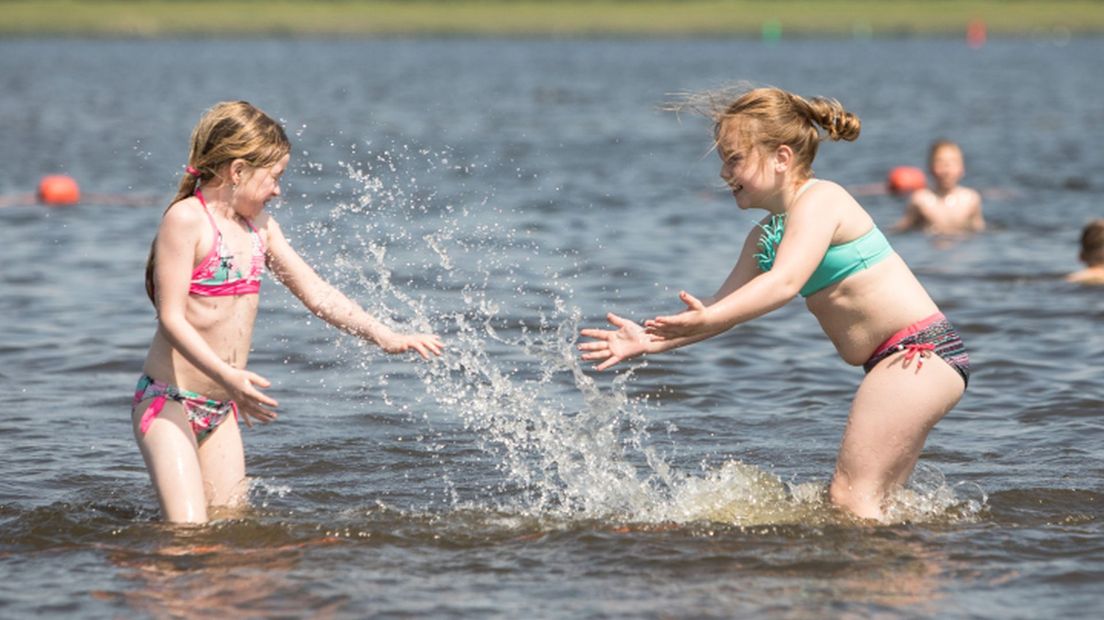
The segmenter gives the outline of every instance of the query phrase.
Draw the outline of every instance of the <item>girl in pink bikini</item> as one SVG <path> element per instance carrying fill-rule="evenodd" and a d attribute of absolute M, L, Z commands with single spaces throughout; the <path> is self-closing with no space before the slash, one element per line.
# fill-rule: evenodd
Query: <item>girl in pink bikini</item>
<path fill-rule="evenodd" d="M 152 246 L 146 272 L 146 289 L 157 310 L 158 324 L 133 400 L 132 425 L 166 521 L 206 523 L 209 507 L 235 507 L 245 501 L 246 484 L 243 444 L 236 419 L 266 423 L 275 419 L 277 401 L 260 391 L 271 383 L 246 368 L 262 275 L 265 267 L 315 315 L 342 330 L 375 343 L 388 353 L 415 351 L 427 359 L 442 352 L 442 342 L 433 334 L 402 335 L 392 331 L 318 276 L 290 246 L 274 218 L 265 211 L 266 202 L 280 195 L 280 179 L 289 162 L 290 144 L 281 126 L 251 104 L 240 101 L 215 104 L 201 119 L 193 131 L 188 165 L 177 195 L 165 213 Z"/>

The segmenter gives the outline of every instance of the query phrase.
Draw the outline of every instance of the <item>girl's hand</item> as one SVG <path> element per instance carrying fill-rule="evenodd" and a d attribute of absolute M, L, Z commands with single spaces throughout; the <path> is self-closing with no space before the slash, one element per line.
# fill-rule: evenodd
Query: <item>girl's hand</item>
<path fill-rule="evenodd" d="M 242 369 L 234 369 L 220 381 L 226 387 L 230 394 L 230 399 L 236 403 L 244 421 L 248 427 L 253 428 L 251 417 L 262 423 L 267 423 L 277 419 L 277 414 L 270 409 L 278 406 L 278 402 L 260 391 L 254 386 L 270 387 L 271 383 L 266 379 L 255 373 Z"/>
<path fill-rule="evenodd" d="M 686 304 L 687 310 L 677 315 L 657 317 L 644 323 L 647 333 L 657 340 L 665 340 L 677 338 L 696 338 L 713 334 L 717 330 L 710 322 L 707 307 L 698 299 L 683 290 L 679 295 L 680 299 Z"/>
<path fill-rule="evenodd" d="M 443 350 L 443 344 L 439 337 L 433 334 L 414 334 L 404 335 L 394 334 L 385 341 L 380 343 L 380 347 L 389 354 L 395 354 L 405 352 L 412 349 L 416 351 L 425 359 L 430 359 L 431 355 L 440 356 Z"/>
<path fill-rule="evenodd" d="M 597 340 L 593 342 L 586 342 L 578 345 L 578 349 L 586 352 L 581 357 L 585 360 L 603 360 L 595 369 L 602 371 L 622 361 L 633 358 L 650 351 L 652 339 L 640 325 L 611 313 L 607 317 L 608 322 L 618 328 L 617 330 L 595 329 L 581 329 L 579 335 Z"/>

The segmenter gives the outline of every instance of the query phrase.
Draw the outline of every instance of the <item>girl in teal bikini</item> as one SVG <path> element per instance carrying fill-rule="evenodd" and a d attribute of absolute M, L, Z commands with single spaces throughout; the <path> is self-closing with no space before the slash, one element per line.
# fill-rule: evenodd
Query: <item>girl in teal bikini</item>
<path fill-rule="evenodd" d="M 209 506 L 235 506 L 244 500 L 245 467 L 242 440 L 236 420 L 268 422 L 275 419 L 277 402 L 258 389 L 270 387 L 266 379 L 246 369 L 264 268 L 319 318 L 349 333 L 371 341 L 390 353 L 416 351 L 425 358 L 442 353 L 441 341 L 432 334 L 397 334 L 327 283 L 292 249 L 274 218 L 265 211 L 266 203 L 280 195 L 280 179 L 289 161 L 290 145 L 282 127 L 254 106 L 240 101 L 219 103 L 208 111 L 194 129 L 188 165 L 177 195 L 163 217 L 147 263 L 146 288 L 157 310 L 158 325 L 131 405 L 133 430 L 151 477 L 165 521 L 201 523 L 207 521 Z"/>
<path fill-rule="evenodd" d="M 886 497 L 909 479 L 930 429 L 962 398 L 969 376 L 969 360 L 960 337 L 863 208 L 838 183 L 812 178 L 812 165 L 820 140 L 856 140 L 861 121 L 834 100 L 819 98 L 809 100 L 776 88 L 758 88 L 721 100 L 715 95 L 704 96 L 705 110 L 715 122 L 715 145 L 722 162 L 720 174 L 741 209 L 760 208 L 769 213 L 747 236 L 735 267 L 715 294 L 703 300 L 681 291 L 682 313 L 650 319 L 642 326 L 611 313 L 607 318 L 616 329 L 583 329 L 580 334 L 593 340 L 579 345 L 583 359 L 596 361 L 599 371 L 642 354 L 659 353 L 706 339 L 774 310 L 800 294 L 845 362 L 863 366 L 866 374 L 853 400 L 829 491 L 830 501 L 863 518 L 882 518 Z"/>

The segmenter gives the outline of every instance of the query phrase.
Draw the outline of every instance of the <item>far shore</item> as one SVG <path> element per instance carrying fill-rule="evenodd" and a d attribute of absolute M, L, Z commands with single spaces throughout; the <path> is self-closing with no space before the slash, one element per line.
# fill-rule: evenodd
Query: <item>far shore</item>
<path fill-rule="evenodd" d="M 209 0 L 0 0 L 0 37 L 75 36 L 102 37 L 158 37 L 181 36 L 233 37 L 286 36 L 292 37 L 425 36 L 495 36 L 524 37 L 640 36 L 645 37 L 709 36 L 753 37 L 773 40 L 791 37 L 846 37 L 865 38 L 915 36 L 1026 36 L 1057 38 L 1104 34 L 1104 2 L 1095 0 L 904 0 L 895 3 L 870 0 L 603 0 L 326 0 L 315 1 Z"/>

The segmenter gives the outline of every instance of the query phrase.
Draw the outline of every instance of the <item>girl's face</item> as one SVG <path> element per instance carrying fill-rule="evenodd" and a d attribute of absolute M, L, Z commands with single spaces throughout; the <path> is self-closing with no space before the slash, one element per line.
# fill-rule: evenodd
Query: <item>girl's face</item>
<path fill-rule="evenodd" d="M 939 148 L 932 154 L 930 165 L 931 171 L 939 188 L 943 190 L 949 190 L 955 187 L 964 175 L 964 165 L 962 153 L 957 147 L 947 145 Z"/>
<path fill-rule="evenodd" d="M 722 124 L 718 132 L 717 151 L 721 159 L 720 176 L 730 189 L 740 209 L 752 208 L 761 205 L 766 198 L 777 192 L 777 180 L 772 167 L 768 165 L 767 158 L 752 144 L 743 137 L 733 121 L 727 121 Z"/>
<path fill-rule="evenodd" d="M 281 177 L 286 169 L 290 159 L 289 153 L 270 166 L 255 168 L 247 168 L 243 173 L 236 195 L 235 211 L 241 215 L 250 219 L 257 216 L 265 207 L 268 202 L 281 194 L 280 183 Z"/>

